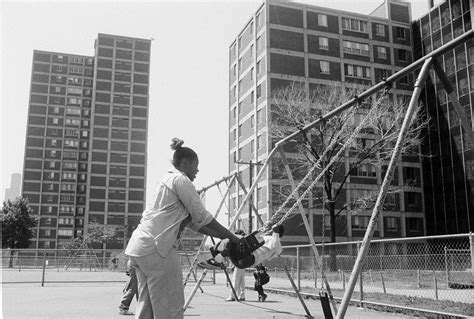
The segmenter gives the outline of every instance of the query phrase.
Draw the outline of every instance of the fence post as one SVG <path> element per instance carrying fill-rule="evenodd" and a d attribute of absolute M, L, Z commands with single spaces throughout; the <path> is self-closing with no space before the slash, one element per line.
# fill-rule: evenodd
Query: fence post
<path fill-rule="evenodd" d="M 436 275 L 436 271 L 434 270 L 433 270 L 434 280 L 434 284 L 435 296 L 435 300 L 438 300 L 438 288 Z"/>
<path fill-rule="evenodd" d="M 449 287 L 449 271 L 448 258 L 449 258 L 448 254 L 448 250 L 447 246 L 444 247 L 445 257 L 445 267 L 446 279 L 446 283 L 448 289 Z"/>
<path fill-rule="evenodd" d="M 21 251 L 18 251 L 18 259 L 19 273 L 21 270 L 21 255 L 20 257 Z"/>
<path fill-rule="evenodd" d="M 360 286 L 360 305 L 361 309 L 363 305 L 362 303 L 364 298 L 363 289 L 363 271 L 361 267 L 359 278 Z M 360 250 L 361 242 L 358 242 L 357 247 L 358 253 L 359 255 Z"/>
<path fill-rule="evenodd" d="M 474 271 L 474 233 L 470 232 L 469 235 L 470 247 L 471 265 L 471 270 Z"/>
<path fill-rule="evenodd" d="M 42 276 L 42 280 L 41 285 L 43 288 L 44 284 L 45 277 L 46 261 L 46 250 L 43 250 L 43 261 Z"/>
<path fill-rule="evenodd" d="M 300 283 L 301 279 L 300 274 L 300 251 L 298 246 L 296 249 L 297 260 L 296 264 L 297 276 L 297 286 L 299 292 L 300 290 Z"/>
<path fill-rule="evenodd" d="M 386 294 L 386 288 L 384 279 L 383 274 L 381 271 L 381 278 L 383 290 L 383 293 Z"/>
<path fill-rule="evenodd" d="M 345 290 L 345 283 L 346 285 L 345 280 L 345 273 L 346 272 L 342 271 L 342 278 L 343 286 L 343 290 Z"/>
<path fill-rule="evenodd" d="M 421 278 L 420 269 L 417 269 L 417 288 L 421 288 Z"/>
<path fill-rule="evenodd" d="M 314 267 L 313 266 L 314 272 L 314 278 L 315 288 L 317 288 L 318 280 L 318 273 L 316 268 Z"/>

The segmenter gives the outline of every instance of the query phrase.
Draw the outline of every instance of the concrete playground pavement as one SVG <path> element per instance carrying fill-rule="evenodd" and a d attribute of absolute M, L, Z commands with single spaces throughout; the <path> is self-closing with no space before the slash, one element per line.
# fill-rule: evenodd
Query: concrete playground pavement
<path fill-rule="evenodd" d="M 2 284 L 2 311 L 4 319 L 59 318 L 70 318 L 74 319 L 85 318 L 109 318 L 113 319 L 126 318 L 133 318 L 133 316 L 123 316 L 118 314 L 118 306 L 122 293 L 123 283 L 96 283 L 80 284 L 76 283 L 56 284 L 50 283 L 43 287 L 36 284 Z M 204 294 L 198 290 L 185 313 L 185 317 L 218 318 L 305 318 L 305 312 L 298 299 L 285 295 L 269 293 L 267 301 L 263 303 L 257 301 L 257 292 L 250 290 L 246 290 L 246 302 L 228 302 L 224 300 L 228 295 L 229 291 L 223 282 L 214 285 L 210 283 L 203 283 Z M 346 318 L 375 318 L 379 319 L 398 318 L 410 318 L 412 317 L 366 310 L 350 307 L 347 312 Z M 324 318 L 320 303 L 316 300 L 305 300 L 306 304 L 314 318 Z M 195 283 L 190 283 L 185 289 L 185 299 L 189 295 Z M 134 299 L 130 309 L 134 312 L 136 304 Z"/>

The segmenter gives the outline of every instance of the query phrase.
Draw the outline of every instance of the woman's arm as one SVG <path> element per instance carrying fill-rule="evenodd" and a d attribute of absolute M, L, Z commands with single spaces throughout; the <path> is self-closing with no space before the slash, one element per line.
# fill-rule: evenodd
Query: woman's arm
<path fill-rule="evenodd" d="M 201 227 L 198 231 L 203 234 L 213 237 L 219 238 L 222 239 L 226 238 L 230 239 L 230 241 L 234 243 L 238 243 L 239 242 L 239 238 L 222 225 L 214 218 L 210 223 Z"/>

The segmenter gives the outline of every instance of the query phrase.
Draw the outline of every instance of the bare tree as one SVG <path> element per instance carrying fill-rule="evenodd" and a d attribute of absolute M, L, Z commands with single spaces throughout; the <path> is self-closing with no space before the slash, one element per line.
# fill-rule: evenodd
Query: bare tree
<path fill-rule="evenodd" d="M 406 100 L 401 103 L 392 103 L 387 90 L 365 101 L 360 101 L 358 105 L 335 116 L 307 132 L 301 131 L 300 135 L 285 146 L 285 150 L 294 153 L 289 159 L 291 168 L 296 180 L 300 180 L 312 166 L 320 162 L 311 180 L 315 178 L 324 167 L 329 166 L 321 178 L 322 190 L 312 192 L 313 200 L 307 207 L 319 206 L 325 209 L 329 215 L 330 241 L 336 242 L 336 219 L 344 211 L 358 212 L 372 207 L 378 192 L 374 191 L 365 191 L 348 203 L 345 193 L 350 176 L 358 172 L 375 177 L 378 171 L 385 175 L 384 167 L 388 162 L 393 147 L 398 137 L 407 106 Z M 358 91 L 337 86 L 320 86 L 308 93 L 302 84 L 294 83 L 292 85 L 274 92 L 271 108 L 270 135 L 274 141 L 285 137 L 330 112 L 355 96 Z M 419 147 L 422 141 L 421 132 L 427 125 L 429 118 L 420 112 L 420 106 L 403 145 L 402 156 L 420 156 Z M 273 163 L 272 178 L 285 178 L 282 163 Z M 359 127 L 349 146 L 340 153 L 341 148 L 356 130 Z M 286 196 L 290 195 L 289 187 L 284 187 L 284 191 L 279 195 Z M 391 208 L 387 204 L 386 209 Z"/>
<path fill-rule="evenodd" d="M 79 237 L 73 238 L 69 241 L 63 243 L 63 248 L 68 249 L 74 250 L 79 249 L 84 243 L 87 247 L 91 246 L 97 248 L 101 248 L 105 243 L 116 240 L 123 237 L 124 227 L 116 225 L 106 225 L 100 224 L 96 222 L 92 222 L 87 225 L 87 231 L 83 235 Z"/>

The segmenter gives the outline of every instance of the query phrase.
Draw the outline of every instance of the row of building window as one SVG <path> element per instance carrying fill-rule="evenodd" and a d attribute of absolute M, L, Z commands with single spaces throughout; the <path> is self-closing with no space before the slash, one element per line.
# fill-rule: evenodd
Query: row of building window
<path fill-rule="evenodd" d="M 82 65 L 85 61 L 86 65 L 91 66 L 93 65 L 93 58 L 85 58 L 77 56 L 69 56 L 68 59 L 69 63 L 74 64 L 78 64 Z M 54 55 L 55 60 L 58 62 L 64 62 L 65 58 L 63 55 Z"/>
<path fill-rule="evenodd" d="M 87 76 L 92 78 L 93 74 L 93 69 L 72 66 L 68 67 L 61 65 L 52 65 L 50 70 L 49 65 L 45 64 L 35 64 L 35 71 L 50 73 L 48 72 L 51 71 L 51 73 L 68 74 L 74 75 L 74 74 Z"/>
<path fill-rule="evenodd" d="M 430 38 L 428 41 L 423 41 L 423 47 L 424 53 L 425 55 L 437 49 L 443 45 L 451 41 L 453 37 L 453 35 L 450 31 L 449 33 L 445 33 L 442 37 L 436 37 Z M 454 36 L 455 38 L 463 34 L 463 30 L 462 26 L 461 26 L 454 29 Z M 432 42 L 431 44 L 431 39 L 432 39 L 433 44 Z"/>
<path fill-rule="evenodd" d="M 77 119 L 66 118 L 65 120 L 65 124 L 67 125 L 76 126 L 80 126 L 81 124 L 81 120 Z M 52 124 L 55 125 L 59 125 L 59 118 L 57 117 L 53 117 L 52 120 Z M 84 127 L 88 127 L 89 125 L 89 120 L 82 120 L 82 126 Z"/>
<path fill-rule="evenodd" d="M 423 19 L 421 25 L 422 34 L 424 38 L 430 35 L 430 26 L 431 28 L 431 34 L 439 30 L 447 25 L 451 22 L 461 17 L 462 13 L 461 6 L 461 2 L 454 2 L 449 5 L 439 7 L 441 10 L 441 16 L 439 15 L 438 8 L 431 12 L 430 16 L 431 18 L 431 24 L 429 18 Z M 469 11 L 469 6 L 466 1 L 467 7 L 463 8 L 465 12 Z M 451 6 L 451 11 L 449 10 Z"/>
<path fill-rule="evenodd" d="M 352 18 L 342 17 L 342 28 L 345 30 L 367 33 L 368 31 L 368 23 L 369 22 Z M 395 34 L 398 39 L 407 39 L 408 29 L 403 27 L 395 27 Z M 375 35 L 384 37 L 386 34 L 385 29 L 386 25 L 378 23 L 374 23 Z M 326 14 L 317 13 L 318 26 L 323 27 L 328 27 L 328 18 Z M 258 52 L 262 46 L 262 36 L 257 37 L 256 46 Z M 235 44 L 231 49 L 234 58 L 236 55 L 236 49 Z M 238 47 L 241 48 L 242 34 L 238 39 Z M 252 22 L 249 28 L 251 36 L 253 33 L 253 24 Z M 249 53 L 252 54 L 253 52 L 253 44 Z M 258 18 L 258 23 L 261 18 Z M 257 17 L 261 17 L 258 14 Z"/>
<path fill-rule="evenodd" d="M 85 181 L 86 179 L 86 174 L 80 174 L 69 172 L 64 172 L 61 174 L 63 180 L 76 180 L 79 174 L 79 181 Z M 57 172 L 50 172 L 47 174 L 47 178 L 50 179 L 54 179 L 57 177 L 55 176 L 61 175 Z"/>
<path fill-rule="evenodd" d="M 84 89 L 76 87 L 68 87 L 66 91 L 67 93 L 68 94 L 88 96 L 91 96 L 92 92 L 92 90 L 90 89 Z M 53 86 L 53 94 L 63 94 L 63 87 L 59 86 Z M 71 78 L 71 81 L 75 81 L 74 78 Z"/>
<path fill-rule="evenodd" d="M 75 148 L 79 146 L 79 141 L 77 140 L 73 140 L 65 139 L 64 142 L 64 146 L 67 147 L 73 147 Z M 52 140 L 49 140 L 49 145 L 47 146 L 54 147 L 58 146 L 58 140 L 54 139 L 50 139 Z M 87 148 L 89 144 L 87 141 L 84 141 L 80 143 L 80 144 L 82 148 Z"/>
<path fill-rule="evenodd" d="M 85 208 L 83 207 L 79 207 L 75 208 L 75 206 L 71 206 L 61 205 L 59 208 L 59 212 L 62 214 L 73 214 L 75 210 L 77 215 L 84 215 Z M 43 219 L 45 225 L 51 225 L 52 223 L 52 219 L 48 217 Z M 47 206 L 46 210 L 45 212 L 49 214 L 53 214 L 53 206 Z M 78 185 L 81 186 L 85 186 L 83 185 Z"/>
<path fill-rule="evenodd" d="M 75 85 L 82 86 L 83 84 L 86 86 L 92 86 L 92 79 L 85 78 L 74 76 L 67 76 L 65 80 L 63 76 L 55 76 L 54 78 L 54 82 L 59 83 L 64 83 L 66 80 L 69 85 Z"/>
<path fill-rule="evenodd" d="M 343 52 L 351 54 L 365 56 L 370 56 L 369 44 L 343 40 Z M 408 51 L 404 49 L 396 49 L 398 60 L 401 62 L 410 62 L 410 55 Z M 319 37 L 318 41 L 320 50 L 330 50 L 329 39 L 326 37 Z M 388 58 L 387 51 L 387 47 L 377 46 L 377 58 L 380 59 L 384 59 L 384 60 Z M 256 74 L 259 75 L 261 71 L 261 60 L 259 60 L 256 65 Z M 240 58 L 238 62 L 238 68 L 240 72 L 242 69 L 242 58 Z M 236 77 L 236 64 L 233 67 L 233 76 Z M 251 81 L 253 81 L 253 67 L 250 72 Z"/>
<path fill-rule="evenodd" d="M 76 129 L 65 129 L 64 133 L 66 137 L 79 137 L 79 134 L 80 130 Z M 50 134 L 49 132 L 48 136 L 62 136 L 62 129 L 54 128 L 50 128 L 52 129 L 49 129 Z M 85 130 L 82 130 L 81 137 L 86 138 L 89 136 L 89 131 Z"/>
<path fill-rule="evenodd" d="M 233 162 L 236 162 L 239 158 L 240 160 L 242 153 L 243 155 L 243 149 L 241 146 L 238 150 L 238 154 L 237 151 L 234 151 L 232 156 L 233 158 Z M 262 136 L 261 134 L 257 136 L 257 150 L 259 150 L 264 146 L 263 139 L 263 134 Z M 251 140 L 250 145 L 250 152 L 253 154 L 255 151 L 255 140 Z"/>
<path fill-rule="evenodd" d="M 346 53 L 364 56 L 370 56 L 369 44 L 343 40 L 343 51 Z M 397 49 L 396 51 L 398 56 L 398 60 L 402 62 L 409 62 L 409 52 L 404 49 Z M 387 47 L 380 46 L 376 46 L 377 54 L 377 59 L 388 59 L 387 51 Z M 329 50 L 329 42 L 328 38 L 324 37 L 319 37 L 318 42 L 319 40 L 319 50 Z"/>
<path fill-rule="evenodd" d="M 71 159 L 75 159 L 77 160 L 79 156 L 80 161 L 81 160 L 87 160 L 88 158 L 88 153 L 84 152 L 73 151 L 69 150 L 64 150 L 62 154 L 63 154 L 62 159 L 66 160 Z M 48 157 L 51 158 L 55 158 L 58 156 L 58 152 L 55 150 L 49 150 L 48 153 Z"/>
<path fill-rule="evenodd" d="M 342 17 L 342 28 L 346 30 L 355 31 L 364 33 L 368 33 L 368 21 L 360 20 L 352 18 Z M 328 27 L 328 15 L 319 13 L 317 15 L 317 20 L 318 26 L 323 27 Z M 375 34 L 378 36 L 385 36 L 385 24 L 375 23 Z M 405 39 L 407 34 L 406 28 L 400 27 L 396 27 L 396 33 L 397 37 L 401 39 Z"/>
<path fill-rule="evenodd" d="M 257 109 L 257 124 L 262 124 L 264 119 L 264 111 L 263 109 L 259 109 L 258 111 Z M 233 119 L 236 120 L 237 116 L 237 108 L 238 110 L 238 114 L 241 115 L 242 115 L 243 110 L 242 103 L 239 103 L 239 107 L 238 108 L 236 107 L 233 108 Z M 251 128 L 253 128 L 255 124 L 255 119 L 253 114 L 251 117 L 251 123 L 250 121 Z M 241 124 L 239 127 L 240 130 L 241 126 Z M 234 135 L 235 137 L 235 132 Z"/>
<path fill-rule="evenodd" d="M 352 216 L 352 229 L 356 230 L 360 229 L 361 230 L 366 230 L 369 224 L 370 216 Z M 385 217 L 384 220 L 385 230 L 393 232 L 398 232 L 401 230 L 400 219 L 397 217 Z M 423 219 L 419 218 L 406 218 L 407 230 L 411 232 L 419 232 L 423 231 Z M 375 230 L 378 231 L 379 229 L 379 223 L 375 223 Z M 326 225 L 326 220 L 328 221 L 327 228 L 331 227 L 330 226 L 328 217 L 325 220 L 325 227 Z"/>
<path fill-rule="evenodd" d="M 256 201 L 257 203 L 261 203 L 262 202 L 264 198 L 263 193 L 263 187 L 257 187 L 256 194 Z M 232 207 L 236 208 L 239 206 L 235 206 L 238 204 L 240 206 L 243 202 L 243 195 L 239 195 L 238 197 L 238 201 L 237 202 L 235 197 L 232 198 Z"/>

